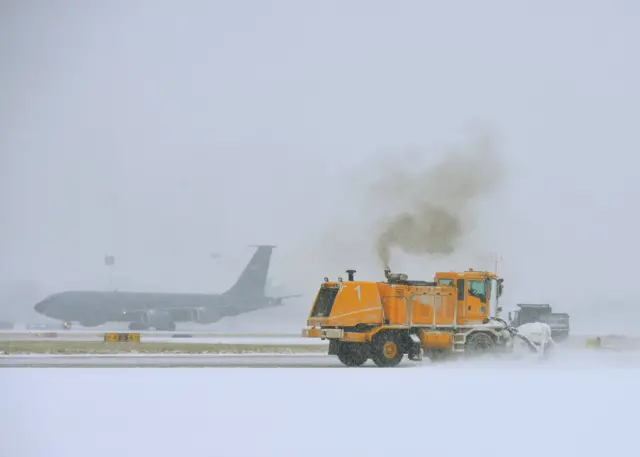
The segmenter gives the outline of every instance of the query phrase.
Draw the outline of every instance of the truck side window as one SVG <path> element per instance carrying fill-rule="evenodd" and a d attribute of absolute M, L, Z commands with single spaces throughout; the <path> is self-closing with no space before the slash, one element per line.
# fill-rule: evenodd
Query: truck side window
<path fill-rule="evenodd" d="M 459 301 L 463 301 L 465 297 L 464 279 L 458 279 L 457 282 L 457 290 L 458 294 L 457 298 Z"/>
<path fill-rule="evenodd" d="M 470 280 L 469 283 L 469 295 L 479 298 L 482 303 L 486 303 L 486 281 Z"/>
<path fill-rule="evenodd" d="M 453 286 L 453 279 L 440 279 L 438 283 L 444 286 Z"/>

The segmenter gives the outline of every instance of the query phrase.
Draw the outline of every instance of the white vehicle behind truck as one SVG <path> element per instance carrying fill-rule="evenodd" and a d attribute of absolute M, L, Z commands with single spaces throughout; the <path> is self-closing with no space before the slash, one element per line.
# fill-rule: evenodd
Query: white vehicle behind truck
<path fill-rule="evenodd" d="M 551 329 L 551 335 L 555 342 L 559 342 L 563 341 L 569 336 L 570 330 L 570 318 L 568 313 L 554 313 L 550 304 L 518 304 L 518 309 L 509 312 L 509 323 L 514 327 L 518 327 L 528 323 L 541 322 L 548 324 Z"/>

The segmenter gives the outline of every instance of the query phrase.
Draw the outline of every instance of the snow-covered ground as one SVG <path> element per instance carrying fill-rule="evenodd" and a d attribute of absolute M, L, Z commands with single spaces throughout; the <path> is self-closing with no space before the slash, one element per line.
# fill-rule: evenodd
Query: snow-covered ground
<path fill-rule="evenodd" d="M 640 363 L 638 356 L 584 352 L 570 364 L 566 353 L 547 363 L 529 361 L 424 365 L 415 369 L 284 369 L 251 368 L 237 369 L 3 369 L 0 378 L 5 400 L 0 411 L 0 455 L 30 457 L 49 455 L 107 457 L 118 455 L 259 457 L 350 455 L 386 456 L 425 453 L 441 456 L 512 456 L 516 457 L 595 456 L 623 453 L 635 448 L 636 427 L 633 413 L 640 405 L 638 386 Z"/>

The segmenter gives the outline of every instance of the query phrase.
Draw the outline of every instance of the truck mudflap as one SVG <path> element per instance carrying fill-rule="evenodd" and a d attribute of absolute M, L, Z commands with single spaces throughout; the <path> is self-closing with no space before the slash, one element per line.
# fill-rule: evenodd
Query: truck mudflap
<path fill-rule="evenodd" d="M 410 343 L 408 352 L 408 356 L 409 360 L 416 361 L 422 361 L 424 352 L 421 345 L 421 340 L 416 334 L 412 333 L 409 335 Z"/>

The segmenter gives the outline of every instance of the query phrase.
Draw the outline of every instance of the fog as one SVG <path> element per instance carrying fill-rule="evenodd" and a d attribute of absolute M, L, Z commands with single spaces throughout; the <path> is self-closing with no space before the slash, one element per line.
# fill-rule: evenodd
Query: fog
<path fill-rule="evenodd" d="M 547 302 L 572 314 L 575 325 L 631 328 L 631 322 L 640 316 L 632 299 L 636 281 L 625 276 L 634 270 L 640 226 L 635 203 L 640 195 L 637 122 L 640 104 L 640 56 L 639 4 L 628 1 L 504 2 L 295 2 L 41 1 L 23 0 L 0 5 L 0 241 L 0 289 L 5 296 L 0 312 L 15 319 L 35 319 L 31 305 L 46 294 L 67 289 L 107 288 L 110 280 L 103 256 L 116 256 L 111 280 L 122 290 L 220 292 L 233 282 L 253 251 L 248 244 L 276 244 L 270 276 L 287 291 L 306 295 L 286 308 L 301 327 L 316 287 L 324 276 L 336 277 L 355 267 L 358 278 L 382 279 L 382 266 L 376 250 L 381 220 L 394 217 L 405 203 L 400 192 L 393 201 L 371 187 L 391 179 L 395 169 L 411 170 L 433 180 L 433 168 L 480 130 L 490 138 L 504 170 L 500 184 L 463 207 L 474 214 L 453 252 L 419 255 L 391 247 L 392 269 L 428 279 L 436 270 L 493 269 L 496 253 L 503 258 L 497 269 L 505 278 L 504 303 Z M 470 165 L 459 157 L 461 170 Z M 492 172 L 480 167 L 484 179 Z"/>

